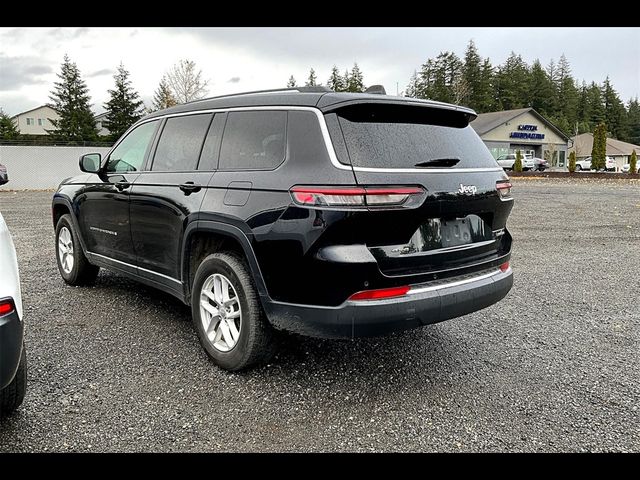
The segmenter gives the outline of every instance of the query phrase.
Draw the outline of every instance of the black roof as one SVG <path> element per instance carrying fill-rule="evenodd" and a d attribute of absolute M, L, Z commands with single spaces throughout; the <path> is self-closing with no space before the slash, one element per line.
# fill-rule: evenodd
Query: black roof
<path fill-rule="evenodd" d="M 468 114 L 471 120 L 476 117 L 476 113 L 468 108 L 440 102 L 377 94 L 333 92 L 323 88 L 294 88 L 292 89 L 272 90 L 256 92 L 248 92 L 209 98 L 187 103 L 152 113 L 145 118 L 151 118 L 164 115 L 202 110 L 223 109 L 238 107 L 269 106 L 297 106 L 316 107 L 323 111 L 330 111 L 354 103 L 385 103 L 406 104 L 460 111 Z"/>

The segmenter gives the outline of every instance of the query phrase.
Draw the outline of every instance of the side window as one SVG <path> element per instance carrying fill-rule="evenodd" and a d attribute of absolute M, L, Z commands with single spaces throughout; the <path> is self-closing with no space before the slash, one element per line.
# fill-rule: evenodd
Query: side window
<path fill-rule="evenodd" d="M 225 123 L 226 115 L 225 113 L 217 113 L 214 117 L 206 137 L 198 165 L 198 170 L 207 171 L 212 171 L 217 169 L 218 165 L 218 156 L 220 148 L 220 143 Z"/>
<path fill-rule="evenodd" d="M 110 173 L 139 171 L 144 163 L 145 155 L 153 138 L 156 129 L 160 120 L 154 120 L 143 124 L 137 127 L 128 134 L 124 139 L 110 154 L 107 162 L 106 171 Z"/>
<path fill-rule="evenodd" d="M 200 114 L 168 118 L 162 131 L 154 156 L 151 171 L 186 171 L 195 170 L 196 168 L 207 130 L 212 118 L 212 114 Z"/>
<path fill-rule="evenodd" d="M 229 112 L 223 136 L 220 157 L 220 170 L 274 169 L 284 161 L 286 140 L 285 135 L 286 129 L 287 111 L 248 111 L 244 112 Z"/>

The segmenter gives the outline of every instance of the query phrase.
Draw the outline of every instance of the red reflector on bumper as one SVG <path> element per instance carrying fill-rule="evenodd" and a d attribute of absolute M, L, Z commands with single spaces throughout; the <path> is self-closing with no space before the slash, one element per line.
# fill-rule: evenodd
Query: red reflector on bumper
<path fill-rule="evenodd" d="M 499 268 L 502 272 L 506 272 L 510 267 L 510 262 L 505 262 L 499 266 Z"/>
<path fill-rule="evenodd" d="M 380 289 L 362 291 L 354 294 L 348 299 L 354 301 L 383 299 L 397 297 L 405 295 L 411 288 L 408 286 L 403 286 L 399 287 L 396 287 Z"/>

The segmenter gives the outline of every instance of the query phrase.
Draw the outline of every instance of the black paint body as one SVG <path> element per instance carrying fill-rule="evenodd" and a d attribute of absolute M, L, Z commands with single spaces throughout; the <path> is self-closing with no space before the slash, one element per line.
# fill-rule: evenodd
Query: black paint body
<path fill-rule="evenodd" d="M 511 239 L 505 225 L 513 202 L 499 198 L 495 182 L 508 178 L 496 163 L 493 168 L 410 171 L 354 171 L 347 157 L 332 130 L 333 146 L 323 124 L 324 116 L 342 107 L 360 103 L 380 103 L 416 105 L 431 111 L 443 110 L 463 118 L 467 124 L 474 112 L 449 105 L 376 95 L 290 92 L 223 97 L 184 105 L 156 113 L 142 120 L 161 119 L 140 171 L 119 173 L 86 173 L 62 182 L 53 199 L 54 224 L 61 214 L 71 212 L 89 261 L 164 290 L 189 303 L 193 272 L 194 239 L 208 236 L 231 243 L 246 256 L 266 314 L 274 325 L 312 335 L 336 337 L 382 333 L 451 318 L 487 306 L 505 296 L 512 284 L 511 270 L 500 277 L 502 283 L 480 297 L 478 287 L 466 288 L 466 308 L 444 312 L 439 295 L 437 305 L 430 296 L 415 301 L 386 300 L 375 313 L 375 301 L 355 315 L 348 297 L 359 291 L 405 285 L 424 285 L 492 270 L 510 259 Z M 287 113 L 285 158 L 276 168 L 264 170 L 234 170 L 219 168 L 222 159 L 200 159 L 200 170 L 159 172 L 149 170 L 167 115 L 184 115 L 190 112 L 215 111 L 210 129 L 218 129 L 222 138 L 229 108 L 285 109 Z M 390 210 L 317 208 L 305 208 L 294 203 L 289 190 L 296 185 L 349 186 L 421 186 L 427 191 L 421 205 Z M 433 219 L 466 218 L 485 228 L 478 246 L 464 251 L 428 248 L 430 240 L 422 238 L 422 252 L 409 245 L 403 254 L 397 248 L 408 245 L 415 232 Z M 460 184 L 476 186 L 476 194 L 458 193 Z M 210 151 L 219 156 L 219 143 Z M 380 322 L 381 314 L 391 322 Z"/>

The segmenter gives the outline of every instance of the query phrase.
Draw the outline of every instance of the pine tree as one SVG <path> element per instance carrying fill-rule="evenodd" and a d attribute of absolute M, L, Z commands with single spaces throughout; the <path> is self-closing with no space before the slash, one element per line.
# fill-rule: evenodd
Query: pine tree
<path fill-rule="evenodd" d="M 533 108 L 541 114 L 545 116 L 550 116 L 553 112 L 553 98 L 555 94 L 554 90 L 554 86 L 537 58 L 531 66 L 529 77 L 529 83 L 527 105 Z"/>
<path fill-rule="evenodd" d="M 618 139 L 626 137 L 627 131 L 627 113 L 622 102 L 617 93 L 611 84 L 608 75 L 602 87 L 602 96 L 604 111 L 604 120 L 612 137 Z"/>
<path fill-rule="evenodd" d="M 502 109 L 507 110 L 520 108 L 524 107 L 526 103 L 527 91 L 529 76 L 528 66 L 521 56 L 512 52 L 504 64 L 500 66 L 496 75 L 497 98 L 499 98 L 502 105 Z"/>
<path fill-rule="evenodd" d="M 342 92 L 346 91 L 346 76 L 344 77 L 340 74 L 338 68 L 334 65 L 332 68 L 330 76 L 327 82 L 327 87 L 332 90 L 336 92 Z"/>
<path fill-rule="evenodd" d="M 466 98 L 462 98 L 460 102 L 478 111 L 478 106 L 482 104 L 484 94 L 482 90 L 482 59 L 478 53 L 474 40 L 470 40 L 467 47 L 461 74 L 467 89 L 467 93 Z"/>
<path fill-rule="evenodd" d="M 591 169 L 597 170 L 606 169 L 606 133 L 607 131 L 605 123 L 600 123 L 595 129 L 593 135 L 593 145 L 591 155 L 592 158 L 591 163 Z"/>
<path fill-rule="evenodd" d="M 493 78 L 494 80 L 494 70 L 489 59 L 487 57 L 483 62 L 478 90 L 476 94 L 478 103 L 477 107 L 474 107 L 478 113 L 490 112 L 495 110 L 495 105 L 496 103 L 494 95 Z"/>
<path fill-rule="evenodd" d="M 453 103 L 458 99 L 464 96 L 466 88 L 465 82 L 461 82 L 463 62 L 452 52 L 442 52 L 434 59 L 428 59 L 426 63 L 422 65 L 419 75 L 419 80 L 422 86 L 421 97 L 434 100 Z"/>
<path fill-rule="evenodd" d="M 9 140 L 16 140 L 19 136 L 19 132 L 15 124 L 11 118 L 0 108 L 0 139 Z"/>
<path fill-rule="evenodd" d="M 577 111 L 578 113 L 579 92 L 571 73 L 570 65 L 564 54 L 562 54 L 559 61 L 557 69 L 556 90 L 556 95 L 554 105 L 556 109 L 553 113 L 558 120 L 557 126 L 566 125 L 574 125 L 578 118 Z"/>
<path fill-rule="evenodd" d="M 311 68 L 309 74 L 307 81 L 305 82 L 305 86 L 316 86 L 317 84 L 317 77 L 315 72 L 313 68 Z"/>
<path fill-rule="evenodd" d="M 627 135 L 625 141 L 638 145 L 640 145 L 640 104 L 637 97 L 629 102 L 627 109 L 627 122 L 628 128 Z"/>
<path fill-rule="evenodd" d="M 158 87 L 154 93 L 154 96 L 152 102 L 152 107 L 153 111 L 165 109 L 177 105 L 177 102 L 172 93 L 169 87 L 165 75 L 161 79 Z"/>
<path fill-rule="evenodd" d="M 351 92 L 363 92 L 365 89 L 363 75 L 357 63 L 354 63 L 353 67 L 347 78 L 346 91 Z"/>
<path fill-rule="evenodd" d="M 293 75 L 292 74 L 289 78 L 289 79 L 286 86 L 288 88 L 294 88 L 298 85 L 296 85 L 296 81 Z"/>
<path fill-rule="evenodd" d="M 60 81 L 54 83 L 55 88 L 51 93 L 52 108 L 58 111 L 60 119 L 50 119 L 56 130 L 48 132 L 60 140 L 73 141 L 93 141 L 97 139 L 98 134 L 94 117 L 90 107 L 90 98 L 87 87 L 76 64 L 65 55 L 58 77 Z"/>
<path fill-rule="evenodd" d="M 410 81 L 405 90 L 404 95 L 405 97 L 418 98 L 424 98 L 421 93 L 422 87 L 417 72 L 415 70 L 410 79 Z"/>
<path fill-rule="evenodd" d="M 632 152 L 630 159 L 630 168 L 629 173 L 633 174 L 638 173 L 637 159 L 637 155 L 635 149 Z"/>
<path fill-rule="evenodd" d="M 116 140 L 132 125 L 143 116 L 144 112 L 143 102 L 140 100 L 139 95 L 132 87 L 128 72 L 122 63 L 117 67 L 117 72 L 114 76 L 115 86 L 114 90 L 108 90 L 110 98 L 104 107 L 107 112 L 105 126 L 110 132 L 110 136 L 112 140 Z"/>

